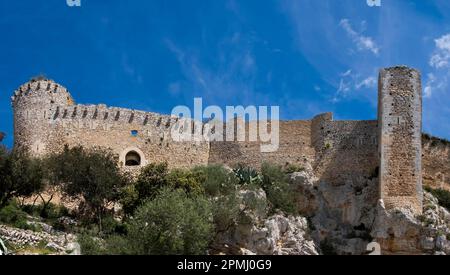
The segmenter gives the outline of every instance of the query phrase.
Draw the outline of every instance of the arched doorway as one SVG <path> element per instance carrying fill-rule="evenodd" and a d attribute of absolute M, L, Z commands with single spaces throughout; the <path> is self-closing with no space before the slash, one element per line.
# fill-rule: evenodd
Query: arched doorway
<path fill-rule="evenodd" d="M 141 158 L 139 154 L 135 151 L 131 151 L 127 153 L 125 157 L 125 166 L 140 166 L 141 164 Z"/>
<path fill-rule="evenodd" d="M 123 149 L 119 155 L 119 159 L 120 165 L 121 167 L 136 168 L 142 167 L 147 165 L 147 161 L 145 157 L 145 155 L 139 148 L 135 147 L 130 147 Z"/>

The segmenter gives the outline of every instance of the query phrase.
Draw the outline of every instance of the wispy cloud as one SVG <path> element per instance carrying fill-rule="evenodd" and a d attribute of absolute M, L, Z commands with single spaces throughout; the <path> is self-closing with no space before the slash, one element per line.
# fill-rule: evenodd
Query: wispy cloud
<path fill-rule="evenodd" d="M 376 88 L 377 82 L 376 78 L 374 76 L 370 76 L 364 79 L 360 82 L 355 85 L 357 86 L 355 86 L 357 90 L 364 88 L 370 88 L 368 89 L 375 88 Z"/>
<path fill-rule="evenodd" d="M 449 34 L 445 34 L 433 40 L 433 47 L 429 56 L 428 65 L 430 66 L 428 72 L 424 78 L 424 90 L 423 94 L 424 100 L 424 125 L 426 131 L 436 135 L 448 135 L 450 130 L 450 126 L 448 123 L 448 118 L 450 115 L 450 107 L 449 92 L 448 92 L 450 81 L 450 32 Z"/>
<path fill-rule="evenodd" d="M 373 54 L 378 55 L 380 51 L 379 47 L 371 37 L 362 35 L 362 33 L 355 31 L 351 24 L 350 23 L 349 19 L 342 19 L 339 25 L 344 29 L 347 34 L 357 46 L 358 50 L 362 51 L 365 50 L 371 51 Z"/>
<path fill-rule="evenodd" d="M 439 38 L 434 40 L 436 48 L 433 54 L 430 59 L 429 64 L 433 67 L 438 69 L 443 68 L 445 68 L 449 66 L 450 56 L 450 34 L 446 34 Z"/>
<path fill-rule="evenodd" d="M 351 92 L 358 92 L 362 91 L 371 90 L 376 91 L 377 82 L 376 77 L 371 75 L 365 77 L 358 73 L 352 72 L 354 71 L 350 69 L 340 74 L 340 78 L 338 86 L 336 92 L 332 98 L 331 101 L 335 103 L 340 101 L 351 96 L 356 95 Z"/>
<path fill-rule="evenodd" d="M 447 70 L 450 66 L 450 34 L 446 34 L 434 40 L 434 49 L 429 60 L 429 66 L 433 69 L 426 76 L 424 91 L 424 98 L 430 98 L 437 92 L 443 93 L 448 86 L 448 82 L 450 77 L 450 72 Z"/>

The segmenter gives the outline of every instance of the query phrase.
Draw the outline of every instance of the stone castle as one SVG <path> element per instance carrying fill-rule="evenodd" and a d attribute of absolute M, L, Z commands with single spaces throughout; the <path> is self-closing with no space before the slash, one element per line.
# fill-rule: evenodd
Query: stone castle
<path fill-rule="evenodd" d="M 335 121 L 331 113 L 321 114 L 310 120 L 280 121 L 279 150 L 269 153 L 262 153 L 260 149 L 261 141 L 176 142 L 172 139 L 170 129 L 178 121 L 177 117 L 135 110 L 97 105 L 86 105 L 76 104 L 67 89 L 52 81 L 44 79 L 35 79 L 19 87 L 12 97 L 12 104 L 14 111 L 14 129 L 15 147 L 28 149 L 36 157 L 60 150 L 66 145 L 71 146 L 80 145 L 86 147 L 98 146 L 112 149 L 119 157 L 120 165 L 126 169 L 136 169 L 153 162 L 167 162 L 171 168 L 182 168 L 210 164 L 224 164 L 230 166 L 240 163 L 259 168 L 263 161 L 284 165 L 311 166 L 321 182 L 336 186 L 360 181 L 361 179 L 378 178 L 378 194 L 388 209 L 408 207 L 418 214 L 422 212 L 422 98 L 421 77 L 418 71 L 405 67 L 393 67 L 381 70 L 379 77 L 379 98 L 378 119 L 365 121 Z M 246 127 L 254 122 L 247 122 Z"/>

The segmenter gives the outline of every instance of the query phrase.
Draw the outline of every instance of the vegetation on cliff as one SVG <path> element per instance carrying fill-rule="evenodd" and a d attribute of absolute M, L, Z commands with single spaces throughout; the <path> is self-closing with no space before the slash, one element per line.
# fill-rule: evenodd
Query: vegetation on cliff
<path fill-rule="evenodd" d="M 218 165 L 196 167 L 192 169 L 179 169 L 169 170 L 167 164 L 163 163 L 147 165 L 134 177 L 122 172 L 118 166 L 116 156 L 105 150 L 75 147 L 65 149 L 61 152 L 42 159 L 31 158 L 20 152 L 11 152 L 4 149 L 0 150 L 0 172 L 1 176 L 0 191 L 0 222 L 24 229 L 39 230 L 30 225 L 29 217 L 35 216 L 50 224 L 55 228 L 70 233 L 78 234 L 83 254 L 206 254 L 218 234 L 222 234 L 239 224 L 251 223 L 252 219 L 248 213 L 259 213 L 258 215 L 281 212 L 292 214 L 297 214 L 293 190 L 288 181 L 287 172 L 280 167 L 265 163 L 261 173 L 241 165 L 232 170 Z M 40 194 L 54 190 L 78 201 L 78 206 L 70 211 L 56 206 L 52 203 L 53 195 L 46 199 Z M 33 195 L 41 198 L 41 205 L 23 203 Z M 67 217 L 77 222 L 69 224 L 60 222 Z"/>

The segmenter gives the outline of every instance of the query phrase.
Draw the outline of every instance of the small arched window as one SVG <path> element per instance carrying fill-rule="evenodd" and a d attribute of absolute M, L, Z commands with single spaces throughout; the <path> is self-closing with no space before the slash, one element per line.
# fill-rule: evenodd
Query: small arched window
<path fill-rule="evenodd" d="M 140 166 L 141 164 L 141 159 L 140 155 L 136 152 L 135 151 L 131 151 L 127 153 L 125 157 L 125 166 Z"/>

